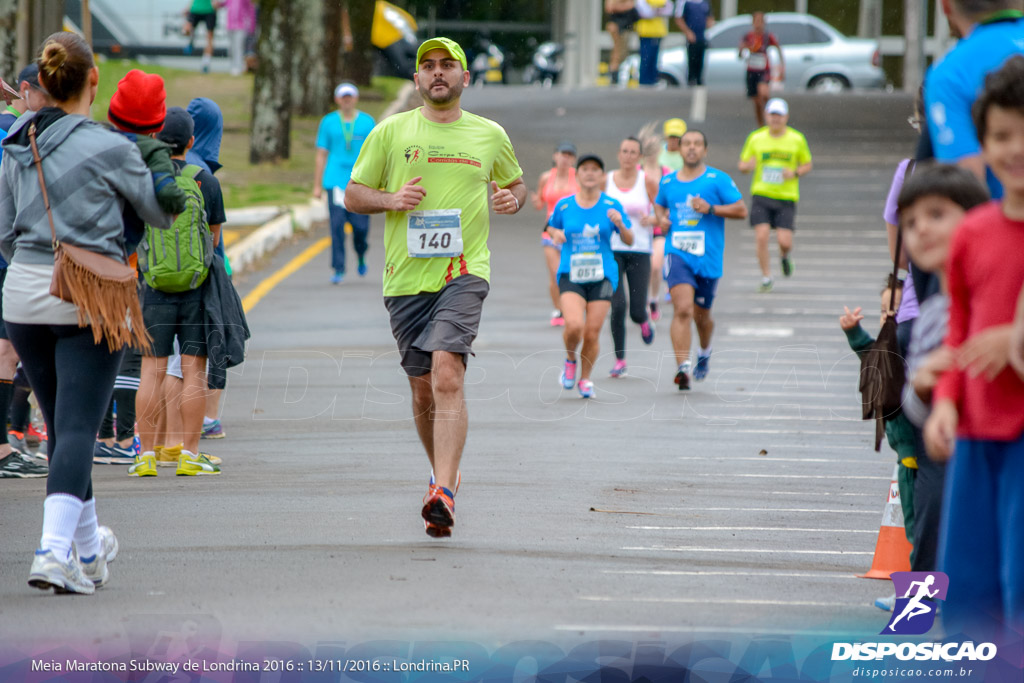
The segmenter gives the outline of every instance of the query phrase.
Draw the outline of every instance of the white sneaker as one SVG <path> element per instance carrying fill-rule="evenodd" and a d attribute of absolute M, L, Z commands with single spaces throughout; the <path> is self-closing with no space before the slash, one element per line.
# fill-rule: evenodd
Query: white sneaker
<path fill-rule="evenodd" d="M 81 564 L 73 555 L 65 562 L 59 561 L 51 550 L 36 550 L 28 581 L 29 585 L 43 590 L 54 589 L 55 593 L 75 593 L 89 595 L 95 593 L 95 584 L 84 575 Z"/>
<path fill-rule="evenodd" d="M 119 548 L 119 544 L 111 529 L 105 526 L 100 526 L 97 531 L 100 538 L 101 551 L 96 555 L 91 562 L 81 562 L 83 575 L 97 587 L 105 585 L 109 579 L 107 564 L 116 558 Z"/>

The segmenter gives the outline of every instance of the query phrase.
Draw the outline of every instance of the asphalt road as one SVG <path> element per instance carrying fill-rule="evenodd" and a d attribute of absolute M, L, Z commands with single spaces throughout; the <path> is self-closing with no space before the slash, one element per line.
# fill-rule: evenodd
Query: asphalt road
<path fill-rule="evenodd" d="M 885 623 L 872 600 L 891 591 L 890 583 L 853 578 L 870 565 L 895 454 L 872 451 L 873 426 L 858 419 L 857 364 L 836 324 L 844 304 L 876 311 L 888 260 L 881 210 L 893 170 L 915 141 L 906 121 L 911 101 L 901 95 L 855 94 L 836 97 L 793 96 L 791 124 L 808 135 L 816 170 L 802 182 L 793 278 L 777 278 L 773 294 L 758 294 L 752 233 L 744 222 L 729 222 L 725 274 L 716 303 L 715 355 L 708 381 L 683 395 L 674 386 L 666 317 L 652 346 L 643 346 L 636 326 L 629 326 L 629 378 L 607 379 L 613 358 L 607 329 L 595 374 L 597 398 L 588 402 L 558 387 L 562 338 L 548 323 L 546 276 L 537 236 L 542 216 L 528 208 L 515 217 L 492 217 L 493 280 L 466 385 L 471 419 L 454 539 L 439 542 L 424 536 L 419 510 L 429 471 L 412 426 L 407 383 L 400 371 L 380 291 L 382 218 L 372 219 L 371 276 L 331 287 L 326 251 L 269 293 L 248 316 L 253 334 L 247 363 L 231 376 L 223 416 L 227 439 L 203 444 L 225 460 L 221 477 L 132 479 L 116 466 L 96 466 L 94 474 L 100 520 L 114 529 L 122 545 L 109 585 L 92 597 L 45 596 L 24 583 L 38 538 L 45 480 L 0 482 L 0 641 L 30 649 L 42 643 L 86 643 L 100 651 L 130 644 L 137 649 L 187 633 L 211 643 L 282 640 L 295 642 L 462 638 L 482 643 L 623 636 L 630 640 L 696 633 L 878 632 Z M 531 187 L 547 166 L 555 142 L 565 138 L 612 161 L 619 140 L 646 122 L 689 114 L 685 92 L 559 91 L 510 88 L 469 92 L 464 107 L 497 120 L 508 130 Z M 713 94 L 708 108 L 709 163 L 731 173 L 754 116 L 741 95 Z M 243 293 L 306 246 L 313 236 L 276 254 L 265 270 L 238 281 Z M 749 181 L 733 173 L 749 201 Z"/>

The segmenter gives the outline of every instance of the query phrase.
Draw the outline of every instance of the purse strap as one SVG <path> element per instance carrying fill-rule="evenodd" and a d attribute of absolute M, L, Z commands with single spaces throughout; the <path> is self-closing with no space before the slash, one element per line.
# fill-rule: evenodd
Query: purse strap
<path fill-rule="evenodd" d="M 894 254 L 892 275 L 890 281 L 890 301 L 887 311 L 894 311 L 896 284 L 898 276 L 900 255 L 902 251 L 902 229 L 897 229 L 897 236 Z M 913 159 L 909 159 L 903 175 L 901 187 L 913 172 L 917 162 Z"/>
<path fill-rule="evenodd" d="M 52 240 L 52 245 L 55 251 L 59 244 L 55 231 L 55 227 L 41 164 L 41 158 L 39 154 L 36 139 L 36 132 L 35 123 L 33 120 L 29 125 L 28 133 L 33 157 L 33 162 L 37 169 L 39 183 L 51 230 Z"/>

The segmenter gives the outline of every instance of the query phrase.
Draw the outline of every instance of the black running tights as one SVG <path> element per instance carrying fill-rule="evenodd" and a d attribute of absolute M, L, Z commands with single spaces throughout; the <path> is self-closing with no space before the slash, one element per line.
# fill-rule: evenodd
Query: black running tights
<path fill-rule="evenodd" d="M 618 286 L 612 298 L 610 319 L 616 359 L 623 360 L 625 356 L 626 329 L 625 322 L 627 305 L 626 300 L 626 283 L 628 279 L 629 301 L 629 314 L 632 321 L 640 325 L 648 319 L 647 294 L 650 284 L 650 253 L 616 252 L 614 254 L 619 272 Z"/>
<path fill-rule="evenodd" d="M 68 325 L 23 324 L 7 322 L 9 338 L 19 356 L 46 423 L 48 438 L 49 470 L 47 494 L 69 494 L 86 501 L 92 498 L 91 472 L 95 438 L 112 394 L 114 381 L 120 366 L 123 351 L 110 352 L 105 340 L 94 344 L 91 329 Z"/>

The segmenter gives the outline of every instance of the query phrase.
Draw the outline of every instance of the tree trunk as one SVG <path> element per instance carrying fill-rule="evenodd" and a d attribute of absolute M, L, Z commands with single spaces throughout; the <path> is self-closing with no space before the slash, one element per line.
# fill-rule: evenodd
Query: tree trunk
<path fill-rule="evenodd" d="M 363 86 L 369 86 L 373 72 L 376 54 L 375 49 L 371 42 L 371 35 L 375 4 L 374 0 L 348 0 L 347 5 L 352 41 L 352 49 L 343 52 L 341 72 L 342 78 Z"/>
<path fill-rule="evenodd" d="M 293 112 L 300 115 L 311 116 L 323 114 L 325 100 L 330 101 L 329 95 L 325 99 L 325 93 L 330 93 L 333 88 L 329 75 L 326 59 L 328 26 L 325 20 L 325 6 L 333 3 L 323 0 L 293 0 L 293 10 L 292 25 L 296 27 L 296 35 L 298 39 L 294 43 L 293 75 L 291 85 Z"/>
<path fill-rule="evenodd" d="M 17 47 L 18 0 L 0 0 L 0 76 L 14 88 L 17 89 L 18 85 L 15 81 L 19 69 Z"/>
<path fill-rule="evenodd" d="M 328 90 L 320 94 L 320 111 L 327 111 L 334 107 L 333 96 L 333 88 L 341 81 L 340 68 L 340 58 L 342 46 L 342 4 L 336 0 L 325 0 L 323 16 L 325 30 L 325 36 L 323 46 L 323 58 L 328 86 Z"/>
<path fill-rule="evenodd" d="M 290 101 L 294 44 L 291 20 L 293 0 L 261 0 L 258 30 L 259 34 L 257 48 L 259 59 L 253 87 L 250 162 L 257 163 L 287 159 L 290 152 L 289 142 L 291 105 Z"/>

